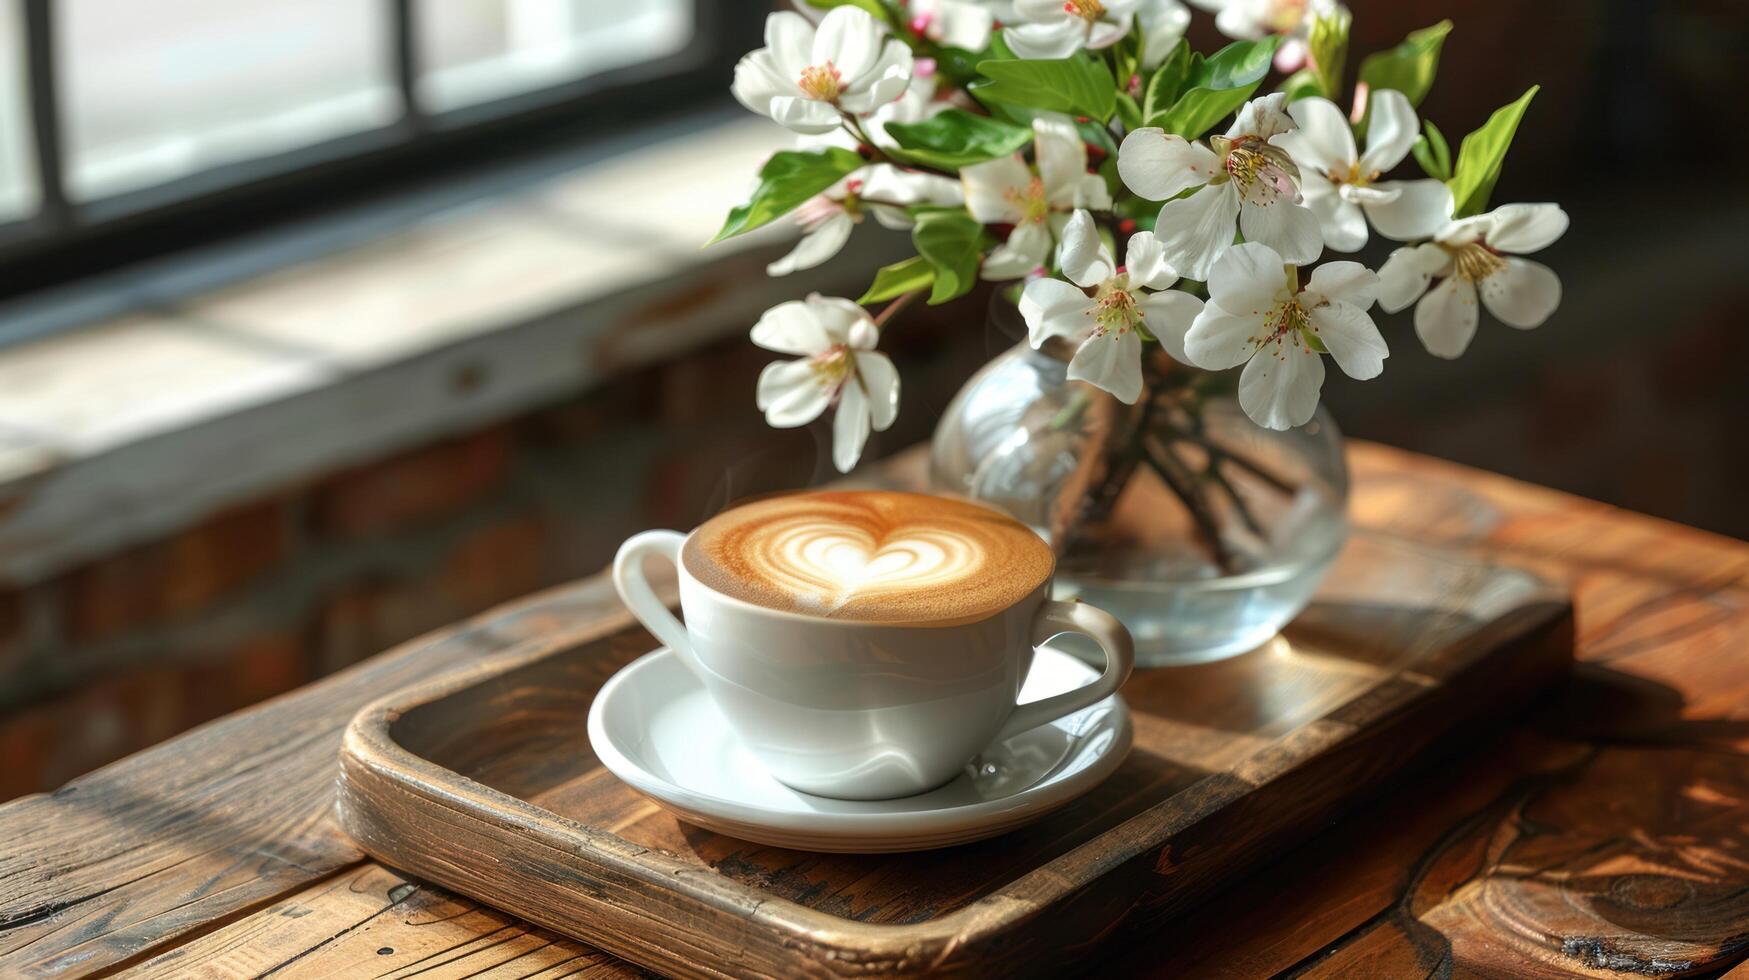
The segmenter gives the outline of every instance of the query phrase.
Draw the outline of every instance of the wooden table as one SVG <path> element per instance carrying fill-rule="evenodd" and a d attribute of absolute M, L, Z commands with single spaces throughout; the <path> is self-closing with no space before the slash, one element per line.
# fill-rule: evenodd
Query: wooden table
<path fill-rule="evenodd" d="M 1162 933 L 1116 944 L 1105 970 L 1164 976 L 1670 975 L 1698 970 L 1748 978 L 1749 914 L 1749 545 L 1374 444 L 1353 445 L 1354 518 L 1361 526 L 1486 552 L 1569 582 L 1577 595 L 1580 669 L 1564 687 L 1501 737 L 1394 784 L 1378 801 L 1340 821 L 1274 867 L 1232 887 Z M 113 973 L 135 976 L 620 976 L 638 972 L 623 962 L 367 861 L 335 825 L 331 811 L 338 735 L 358 706 L 400 686 L 496 653 L 532 635 L 572 630 L 618 605 L 599 577 L 538 595 L 412 643 L 308 687 L 218 721 L 77 780 L 55 792 L 0 805 L 0 976 Z M 1616 948 L 1573 922 L 1565 953 L 1531 961 L 1500 943 L 1499 930 L 1560 917 L 1559 889 L 1607 887 L 1627 911 L 1689 941 L 1654 950 Z M 1548 884 L 1549 906 L 1501 909 L 1487 899 L 1491 875 Z"/>

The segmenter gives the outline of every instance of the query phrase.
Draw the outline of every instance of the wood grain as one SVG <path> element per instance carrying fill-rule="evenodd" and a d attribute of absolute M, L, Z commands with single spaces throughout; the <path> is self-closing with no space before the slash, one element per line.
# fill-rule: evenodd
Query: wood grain
<path fill-rule="evenodd" d="M 1539 705 L 1532 723 L 1407 780 L 1246 880 L 1156 926 L 1105 945 L 1113 961 L 1094 968 L 1115 975 L 1250 977 L 1299 972 L 1386 934 L 1370 927 L 1393 916 L 1420 860 L 1443 839 L 1527 778 L 1554 771 L 1601 744 L 1703 745 L 1749 751 L 1749 545 L 1477 471 L 1371 444 L 1352 442 L 1354 524 L 1537 569 L 1571 587 L 1576 600 L 1580 667 L 1554 700 Z M 347 898 L 308 892 L 333 876 L 376 867 L 368 862 L 325 870 L 358 852 L 324 825 L 332 804 L 332 763 L 344 721 L 365 703 L 400 686 L 497 653 L 529 637 L 566 632 L 618 605 L 600 582 L 542 594 L 382 656 L 285 699 L 252 709 L 76 780 L 53 797 L 34 797 L 0 806 L 0 922 L 0 976 L 95 974 L 188 946 L 180 967 L 195 976 L 221 951 L 206 939 L 270 923 L 284 948 L 319 952 L 338 940 L 316 912 L 288 919 L 274 909 L 299 894 L 315 909 Z M 296 813 L 312 820 L 298 865 L 246 855 L 292 853 L 291 839 L 275 829 Z M 331 961 L 340 975 L 372 975 L 376 952 L 348 944 L 349 962 Z M 457 948 L 474 942 L 496 926 L 472 918 L 452 936 Z M 1458 957 L 1446 976 L 1488 975 Z M 588 969 L 628 977 L 637 971 L 618 961 Z M 1730 980 L 1749 980 L 1749 965 L 1730 966 L 1720 962 Z M 1406 950 L 1400 931 L 1388 940 Z M 213 871 L 235 864 L 220 881 Z"/>
<path fill-rule="evenodd" d="M 1280 641 L 1254 653 L 1196 669 L 1141 672 L 1123 691 L 1137 720 L 1135 751 L 1096 791 L 1030 827 L 973 845 L 906 855 L 822 855 L 755 846 L 685 825 L 606 773 L 585 750 L 587 706 L 608 676 L 654 643 L 637 628 L 581 644 L 536 646 L 517 662 L 502 660 L 376 703 L 348 731 L 341 753 L 341 822 L 368 852 L 386 862 L 665 972 L 696 976 L 838 976 L 857 973 L 1015 975 L 1053 970 L 1118 925 L 1163 916 L 1306 833 L 1456 727 L 1524 700 L 1571 665 L 1571 624 L 1564 594 L 1522 573 L 1364 536 L 1353 541 L 1331 575 L 1335 583 Z"/>

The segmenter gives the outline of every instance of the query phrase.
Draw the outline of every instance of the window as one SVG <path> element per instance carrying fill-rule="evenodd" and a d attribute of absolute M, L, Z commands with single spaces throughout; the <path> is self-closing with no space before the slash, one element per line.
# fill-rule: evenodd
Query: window
<path fill-rule="evenodd" d="M 413 176 L 502 159 L 524 149 L 724 97 L 736 57 L 756 45 L 767 2 L 751 0 L 48 0 L 0 2 L 0 266 L 0 293 L 17 293 L 298 214 L 327 201 L 404 183 Z"/>

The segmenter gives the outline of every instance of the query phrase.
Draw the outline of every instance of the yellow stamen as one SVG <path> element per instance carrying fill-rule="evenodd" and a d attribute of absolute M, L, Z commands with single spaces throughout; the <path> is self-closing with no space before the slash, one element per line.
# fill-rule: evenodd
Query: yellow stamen
<path fill-rule="evenodd" d="M 1456 274 L 1461 278 L 1472 283 L 1476 283 L 1506 268 L 1506 260 L 1481 242 L 1472 242 L 1467 244 L 1446 249 L 1452 253 Z"/>
<path fill-rule="evenodd" d="M 830 60 L 823 65 L 806 67 L 802 70 L 798 85 L 801 91 L 810 98 L 820 101 L 835 102 L 842 92 L 842 76 Z"/>
<path fill-rule="evenodd" d="M 1008 188 L 1004 193 L 1004 198 L 1022 212 L 1022 216 L 1017 223 L 1036 223 L 1044 221 L 1049 216 L 1050 208 L 1044 184 L 1041 177 L 1034 174 L 1025 188 Z"/>
<path fill-rule="evenodd" d="M 1065 0 L 1063 8 L 1067 13 L 1080 18 L 1089 23 L 1093 23 L 1106 15 L 1106 9 L 1100 0 Z"/>

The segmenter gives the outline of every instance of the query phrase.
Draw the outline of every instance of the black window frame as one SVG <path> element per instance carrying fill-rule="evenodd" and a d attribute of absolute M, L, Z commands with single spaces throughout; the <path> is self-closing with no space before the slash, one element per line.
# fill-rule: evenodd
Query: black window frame
<path fill-rule="evenodd" d="M 417 6 L 413 0 L 375 0 L 390 9 L 392 74 L 405 108 L 401 119 L 387 126 L 263 157 L 218 166 L 160 184 L 84 203 L 67 198 L 54 47 L 54 0 L 23 0 L 26 86 L 41 204 L 33 217 L 0 224 L 0 299 L 73 283 L 82 278 L 367 200 L 378 195 L 570 144 L 585 143 L 671 113 L 679 114 L 726 95 L 736 60 L 758 44 L 770 0 L 693 0 L 694 32 L 689 46 L 673 55 L 478 104 L 434 113 L 418 97 Z"/>

